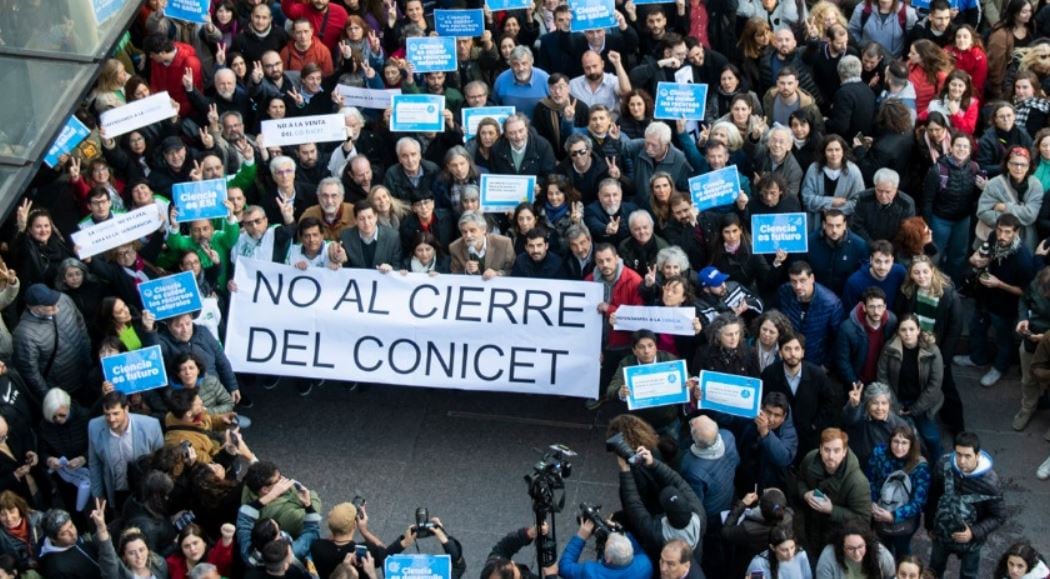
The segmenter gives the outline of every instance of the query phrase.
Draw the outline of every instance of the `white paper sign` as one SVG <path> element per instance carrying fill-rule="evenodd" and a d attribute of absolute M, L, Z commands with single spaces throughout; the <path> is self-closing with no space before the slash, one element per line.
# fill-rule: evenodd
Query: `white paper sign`
<path fill-rule="evenodd" d="M 100 116 L 101 125 L 105 132 L 106 137 L 113 138 L 130 132 L 136 129 L 175 117 L 178 113 L 172 105 L 170 97 L 167 92 L 163 91 L 152 95 L 146 98 L 105 111 Z"/>
<path fill-rule="evenodd" d="M 686 84 L 693 83 L 694 81 L 692 66 L 687 65 L 682 67 L 674 73 L 674 78 L 676 83 L 681 83 Z"/>
<path fill-rule="evenodd" d="M 81 259 L 85 259 L 138 239 L 154 232 L 162 226 L 164 218 L 161 214 L 157 204 L 152 204 L 127 213 L 117 214 L 112 218 L 73 233 L 71 237 Z"/>
<path fill-rule="evenodd" d="M 343 97 L 345 106 L 353 106 L 358 108 L 384 110 L 391 107 L 391 96 L 403 94 L 401 89 L 374 89 L 355 87 L 340 84 L 336 86 L 336 91 Z"/>
<path fill-rule="evenodd" d="M 386 275 L 373 270 L 312 268 L 304 270 L 260 260 L 239 260 L 234 279 L 239 291 L 232 294 L 225 350 L 235 370 L 245 372 L 438 388 L 531 393 L 592 398 L 598 395 L 602 319 L 593 306 L 602 300 L 601 284 L 520 278 L 496 278 L 485 282 L 478 276 L 447 275 L 432 277 L 424 274 Z"/>
<path fill-rule="evenodd" d="M 624 305 L 617 308 L 615 314 L 616 322 L 613 329 L 625 331 L 648 330 L 658 333 L 689 336 L 696 335 L 693 326 L 693 320 L 697 317 L 696 310 L 690 307 L 631 306 Z"/>
<path fill-rule="evenodd" d="M 330 114 L 287 118 L 262 121 L 262 127 L 263 141 L 266 147 L 290 146 L 306 143 L 339 142 L 345 141 L 347 137 L 345 121 L 342 114 Z"/>

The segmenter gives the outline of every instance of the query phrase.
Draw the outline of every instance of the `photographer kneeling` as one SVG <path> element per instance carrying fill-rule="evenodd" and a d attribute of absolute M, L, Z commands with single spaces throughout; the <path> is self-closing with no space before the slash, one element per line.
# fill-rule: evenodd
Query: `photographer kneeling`
<path fill-rule="evenodd" d="M 386 547 L 386 556 L 399 554 L 410 547 L 413 543 L 419 539 L 433 536 L 437 538 L 440 543 L 445 554 L 449 555 L 452 563 L 452 579 L 460 579 L 466 570 L 466 564 L 462 554 L 462 547 L 458 540 L 448 535 L 438 517 L 430 517 L 427 508 L 419 508 L 416 512 L 416 523 L 410 525 L 402 535 Z"/>
<path fill-rule="evenodd" d="M 594 533 L 596 525 L 589 517 L 583 516 L 580 520 L 579 530 L 566 546 L 559 563 L 559 574 L 563 579 L 594 578 L 648 579 L 652 576 L 653 570 L 652 563 L 634 538 L 622 531 L 615 531 L 606 527 L 602 532 L 605 536 L 604 553 L 600 553 L 601 560 L 585 562 L 581 564 L 579 560 L 587 541 Z"/>

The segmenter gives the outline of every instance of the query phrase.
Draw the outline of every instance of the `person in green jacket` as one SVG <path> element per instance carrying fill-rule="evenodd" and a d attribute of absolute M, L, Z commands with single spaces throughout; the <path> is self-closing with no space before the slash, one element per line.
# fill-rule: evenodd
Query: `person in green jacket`
<path fill-rule="evenodd" d="M 869 529 L 871 517 L 871 496 L 870 485 L 855 454 L 848 447 L 848 435 L 841 429 L 832 427 L 822 430 L 819 448 L 811 451 L 804 457 L 800 465 L 797 491 L 806 539 L 806 550 L 811 553 L 820 553 L 825 545 L 831 541 L 833 529 L 848 524 L 854 524 Z"/>
<path fill-rule="evenodd" d="M 607 388 L 606 397 L 611 400 L 617 399 L 626 401 L 629 393 L 625 377 L 625 369 L 634 366 L 673 361 L 677 358 L 668 352 L 657 350 L 657 336 L 649 330 L 638 330 L 632 334 L 632 352 L 622 359 Z M 660 434 L 678 441 L 678 432 L 680 425 L 678 418 L 679 405 L 668 405 L 632 411 L 631 413 L 646 421 Z"/>
<path fill-rule="evenodd" d="M 216 288 L 226 288 L 229 266 L 231 249 L 237 241 L 240 231 L 239 223 L 234 215 L 232 202 L 227 199 L 224 203 L 228 210 L 228 216 L 222 228 L 217 230 L 211 220 L 202 219 L 189 222 L 189 236 L 170 230 L 166 241 L 168 249 L 178 255 L 188 251 L 194 251 L 198 256 L 203 268 L 207 269 L 218 263 L 220 267 Z M 173 215 L 177 215 L 177 210 L 172 210 Z"/>

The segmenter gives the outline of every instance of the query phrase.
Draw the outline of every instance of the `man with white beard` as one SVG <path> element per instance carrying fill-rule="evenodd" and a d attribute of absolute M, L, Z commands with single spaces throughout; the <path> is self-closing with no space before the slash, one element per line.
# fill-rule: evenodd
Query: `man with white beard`
<path fill-rule="evenodd" d="M 195 121 L 202 126 L 209 124 L 211 120 L 209 116 L 214 113 L 222 122 L 222 137 L 231 144 L 240 139 L 231 139 L 225 117 L 227 113 L 234 112 L 238 114 L 241 122 L 240 129 L 240 137 L 244 136 L 244 119 L 251 121 L 252 109 L 249 97 L 246 90 L 238 86 L 236 76 L 230 68 L 220 68 L 215 73 L 213 79 L 213 85 L 202 93 L 194 89 L 193 85 L 184 79 L 184 86 L 188 98 L 193 105 L 196 116 Z"/>
<path fill-rule="evenodd" d="M 584 221 L 595 243 L 609 243 L 616 246 L 629 236 L 628 216 L 639 208 L 635 204 L 622 201 L 623 193 L 619 181 L 610 177 L 600 182 L 598 190 L 598 199 L 585 207 Z"/>

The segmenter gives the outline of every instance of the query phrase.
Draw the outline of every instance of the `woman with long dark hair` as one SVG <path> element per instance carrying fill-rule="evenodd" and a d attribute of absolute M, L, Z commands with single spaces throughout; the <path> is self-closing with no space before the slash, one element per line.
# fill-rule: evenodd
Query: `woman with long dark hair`
<path fill-rule="evenodd" d="M 761 102 L 756 93 L 750 89 L 750 80 L 737 65 L 729 63 L 723 67 L 719 76 L 719 84 L 715 94 L 717 116 L 722 117 L 729 114 L 732 100 L 736 97 L 741 95 L 747 98 L 753 110 L 761 110 Z"/>
<path fill-rule="evenodd" d="M 1000 175 L 1003 170 L 1004 158 L 1007 152 L 1018 147 L 1027 149 L 1032 146 L 1032 139 L 1025 129 L 1017 123 L 1016 109 L 1013 105 L 1005 101 L 998 101 L 991 104 L 989 108 L 992 115 L 992 124 L 985 131 L 979 139 L 977 151 L 974 156 L 975 160 L 989 178 Z"/>
<path fill-rule="evenodd" d="M 772 50 L 773 32 L 768 21 L 760 17 L 752 17 L 745 22 L 737 42 L 738 54 L 740 69 L 748 86 L 759 86 L 761 81 L 761 68 L 760 63 Z"/>
<path fill-rule="evenodd" d="M 752 293 L 759 294 L 771 284 L 775 284 L 776 275 L 771 275 L 771 267 L 762 255 L 753 254 L 752 249 L 751 238 L 740 217 L 735 213 L 728 213 L 723 215 L 717 234 L 710 250 L 710 264 L 721 272 L 728 275 L 730 280 L 737 282 L 749 289 Z"/>
<path fill-rule="evenodd" d="M 584 207 L 580 200 L 580 194 L 573 186 L 568 177 L 558 174 L 552 174 L 547 179 L 536 198 L 534 206 L 540 218 L 540 222 L 552 235 L 557 237 L 559 246 L 565 247 L 566 243 L 565 235 L 568 228 L 575 224 L 582 224 Z"/>
<path fill-rule="evenodd" d="M 972 135 L 976 129 L 980 106 L 979 96 L 976 91 L 969 74 L 965 71 L 956 69 L 949 73 L 942 89 L 937 98 L 930 102 L 929 110 L 940 112 L 946 116 L 955 130 Z"/>
<path fill-rule="evenodd" d="M 1009 0 L 1003 9 L 1000 20 L 993 27 L 987 41 L 988 77 L 986 90 L 989 99 L 999 99 L 1008 94 L 1006 83 L 1008 69 L 1015 50 L 1027 46 L 1035 36 L 1034 20 L 1035 8 L 1029 0 Z"/>
<path fill-rule="evenodd" d="M 820 223 L 820 213 L 827 209 L 838 209 L 848 216 L 852 215 L 855 204 L 865 187 L 861 170 L 851 159 L 850 150 L 844 138 L 835 134 L 824 137 L 815 160 L 807 169 L 802 183 L 801 194 L 804 209 L 810 213 L 811 228 Z"/>
<path fill-rule="evenodd" d="M 967 72 L 972 78 L 975 94 L 980 99 L 984 99 L 988 70 L 988 61 L 980 36 L 970 24 L 964 24 L 956 28 L 951 43 L 945 49 L 953 58 L 956 69 Z"/>
<path fill-rule="evenodd" d="M 940 429 L 936 418 L 944 401 L 944 395 L 942 390 L 944 361 L 940 350 L 937 346 L 933 334 L 922 330 L 918 317 L 910 312 L 899 319 L 896 334 L 884 347 L 878 361 L 878 380 L 889 385 L 900 405 L 900 415 L 912 421 L 922 440 L 928 457 L 938 457 L 941 453 L 941 442 Z"/>
<path fill-rule="evenodd" d="M 189 573 L 198 563 L 205 562 L 214 565 L 222 576 L 230 576 L 233 569 L 234 559 L 234 537 L 235 529 L 233 525 L 229 523 L 224 524 L 220 531 L 220 540 L 209 546 L 206 534 L 200 526 L 195 523 L 190 523 L 179 532 L 176 541 L 177 550 L 166 557 L 170 579 L 186 579 Z M 203 465 L 197 465 L 202 468 L 208 468 Z"/>
<path fill-rule="evenodd" d="M 799 109 L 789 114 L 789 124 L 793 139 L 792 152 L 803 171 L 807 170 L 816 159 L 824 138 L 823 134 L 817 129 L 811 113 L 806 109 Z"/>
<path fill-rule="evenodd" d="M 979 181 L 983 182 L 979 167 L 971 158 L 973 144 L 972 137 L 961 132 L 950 136 L 951 147 L 949 154 L 940 156 L 935 165 L 926 173 L 918 210 L 927 219 L 932 232 L 933 243 L 941 253 L 940 260 L 948 273 L 957 283 L 961 282 L 966 258 L 969 253 L 969 238 L 973 212 L 980 193 Z"/>
<path fill-rule="evenodd" d="M 480 174 L 487 173 L 487 169 L 479 167 L 476 163 L 468 148 L 458 145 L 451 148 L 445 153 L 442 169 L 435 181 L 433 188 L 437 206 L 444 209 L 451 209 L 457 206 L 463 187 L 467 185 L 480 185 Z M 479 141 L 482 124 L 486 127 L 486 141 L 490 135 L 491 124 L 495 122 L 491 117 L 482 120 L 478 130 L 479 134 L 471 142 Z M 498 139 L 499 132 L 497 123 L 495 135 Z M 491 143 L 484 151 L 491 151 Z M 481 150 L 480 141 L 476 146 Z"/>
<path fill-rule="evenodd" d="M 413 237 L 404 263 L 401 270 L 402 275 L 410 272 L 419 273 L 426 273 L 432 276 L 450 272 L 450 259 L 435 236 L 427 231 L 417 231 Z"/>
<path fill-rule="evenodd" d="M 796 539 L 794 531 L 791 525 L 780 525 L 775 527 L 769 532 L 768 549 L 754 557 L 747 568 L 748 577 L 752 578 L 759 576 L 763 579 L 812 579 L 813 575 L 808 555 Z"/>
<path fill-rule="evenodd" d="M 872 183 L 877 170 L 884 167 L 893 169 L 900 175 L 907 175 L 912 162 L 911 153 L 914 146 L 910 113 L 905 105 L 895 100 L 888 100 L 879 107 L 875 120 L 875 137 L 859 139 L 855 136 L 852 144 L 856 162 L 866 183 Z"/>
<path fill-rule="evenodd" d="M 707 370 L 744 376 L 757 377 L 760 373 L 757 362 L 746 339 L 746 325 L 742 319 L 734 313 L 720 314 L 704 328 L 708 343 L 698 348 L 690 364 L 690 375 L 698 375 L 701 370 Z"/>
<path fill-rule="evenodd" d="M 31 210 L 32 202 L 26 199 L 16 209 L 16 235 L 12 245 L 12 253 L 19 258 L 15 268 L 19 273 L 22 290 L 37 282 L 51 286 L 56 278 L 60 264 L 66 259 L 76 257 L 57 229 L 50 213 L 45 209 Z"/>
<path fill-rule="evenodd" d="M 890 436 L 890 440 L 875 447 L 865 468 L 870 478 L 873 501 L 873 517 L 875 521 L 875 529 L 880 539 L 896 558 L 911 555 L 911 541 L 918 528 L 929 490 L 931 475 L 929 464 L 920 451 L 920 445 L 914 429 L 906 425 L 894 429 Z M 904 504 L 890 491 L 895 490 L 900 471 L 904 473 L 910 483 L 910 491 Z M 890 488 L 884 488 L 892 476 Z"/>
<path fill-rule="evenodd" d="M 867 579 L 891 579 L 895 573 L 895 566 L 893 556 L 875 537 L 870 531 L 848 526 L 836 533 L 831 543 L 824 548 L 818 560 L 816 568 L 816 576 L 821 578 L 852 577 Z"/>
<path fill-rule="evenodd" d="M 1003 554 L 997 563 L 993 577 L 997 579 L 1044 579 L 1050 576 L 1050 570 L 1040 554 L 1027 541 L 1011 545 Z"/>
<path fill-rule="evenodd" d="M 632 139 L 644 138 L 644 132 L 646 128 L 653 120 L 654 104 L 652 97 L 643 89 L 635 89 L 621 96 L 621 114 L 618 124 L 621 133 Z"/>
<path fill-rule="evenodd" d="M 922 39 L 913 42 L 907 56 L 907 62 L 909 73 L 908 79 L 915 88 L 917 121 L 923 121 L 927 118 L 929 104 L 942 89 L 946 78 L 952 67 L 951 57 L 941 48 L 930 40 Z"/>

